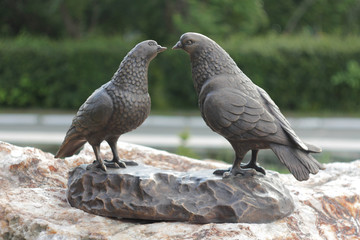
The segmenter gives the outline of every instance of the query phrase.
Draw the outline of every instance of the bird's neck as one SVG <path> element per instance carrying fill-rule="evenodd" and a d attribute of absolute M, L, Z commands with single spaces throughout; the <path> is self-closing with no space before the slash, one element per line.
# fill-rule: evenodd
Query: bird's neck
<path fill-rule="evenodd" d="M 198 94 L 200 93 L 202 87 L 206 81 L 217 75 L 226 74 L 232 75 L 233 74 L 237 74 L 241 73 L 241 71 L 233 60 L 226 51 L 216 44 L 213 44 L 203 49 L 199 52 L 191 55 L 192 73 L 193 80 L 195 88 Z"/>
<path fill-rule="evenodd" d="M 149 61 L 145 58 L 135 56 L 127 55 L 121 63 L 118 70 L 117 70 L 112 78 L 111 82 L 115 85 L 122 90 L 141 94 L 142 93 L 148 93 L 148 71 Z"/>

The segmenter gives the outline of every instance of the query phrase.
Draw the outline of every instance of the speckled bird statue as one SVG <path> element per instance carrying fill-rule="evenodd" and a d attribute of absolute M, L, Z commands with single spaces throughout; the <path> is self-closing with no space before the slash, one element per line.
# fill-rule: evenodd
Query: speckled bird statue
<path fill-rule="evenodd" d="M 227 139 L 235 151 L 235 160 L 231 168 L 226 170 L 217 170 L 213 174 L 230 175 L 244 174 L 249 168 L 265 174 L 265 170 L 256 164 L 259 149 L 271 149 L 282 163 L 286 166 L 296 179 L 300 181 L 307 180 L 310 173 L 315 174 L 324 167 L 310 154 L 321 152 L 320 148 L 303 142 L 292 129 L 289 123 L 280 111 L 278 107 L 264 90 L 253 83 L 239 68 L 227 52 L 214 41 L 202 34 L 189 32 L 184 34 L 172 49 L 182 49 L 190 55 L 193 82 L 197 93 L 199 106 L 203 119 L 212 130 Z M 251 159 L 248 164 L 241 164 L 246 153 L 252 151 Z"/>
<path fill-rule="evenodd" d="M 91 95 L 80 108 L 75 116 L 62 144 L 59 149 L 55 157 L 61 158 L 73 155 L 78 150 L 87 142 L 92 146 L 96 159 L 94 166 L 106 171 L 106 166 L 111 167 L 126 167 L 126 162 L 120 160 L 116 146 L 118 138 L 123 134 L 128 132 L 136 128 L 142 124 L 150 112 L 151 102 L 148 90 L 148 68 L 150 61 L 156 57 L 158 53 L 162 52 L 167 49 L 159 45 L 153 40 L 147 40 L 136 45 L 124 58 L 111 80 L 96 90 Z M 113 159 L 110 161 L 103 161 L 100 155 L 100 145 L 103 140 L 107 141 L 113 153 Z"/>

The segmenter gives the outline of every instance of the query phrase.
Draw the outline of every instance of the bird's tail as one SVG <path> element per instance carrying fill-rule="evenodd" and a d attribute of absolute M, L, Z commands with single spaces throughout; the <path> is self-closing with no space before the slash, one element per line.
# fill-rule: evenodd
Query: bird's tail
<path fill-rule="evenodd" d="M 60 147 L 58 151 L 55 156 L 57 158 L 62 158 L 67 157 L 72 155 L 83 146 L 86 142 L 86 140 L 73 139 L 67 141 L 65 140 L 63 144 Z"/>
<path fill-rule="evenodd" d="M 81 137 L 74 127 L 71 128 L 69 129 L 63 142 L 55 156 L 57 158 L 62 158 L 67 157 L 72 155 L 78 150 L 86 143 L 86 139 L 82 136 Z"/>
<path fill-rule="evenodd" d="M 269 145 L 273 151 L 279 159 L 289 170 L 298 181 L 303 181 L 309 179 L 309 174 L 317 174 L 320 169 L 324 169 L 324 166 L 311 156 L 309 152 L 314 152 L 311 150 L 308 152 L 295 148 L 288 146 L 276 144 Z M 312 149 L 315 150 L 317 149 Z"/>
<path fill-rule="evenodd" d="M 322 149 L 321 148 L 311 144 L 307 143 L 305 143 L 308 148 L 308 151 L 314 153 L 318 153 L 322 152 Z"/>

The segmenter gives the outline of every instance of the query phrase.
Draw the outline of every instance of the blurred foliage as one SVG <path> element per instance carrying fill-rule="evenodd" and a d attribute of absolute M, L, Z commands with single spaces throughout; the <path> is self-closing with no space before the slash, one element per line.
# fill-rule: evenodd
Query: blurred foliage
<path fill-rule="evenodd" d="M 289 110 L 332 110 L 353 111 L 360 108 L 358 98 L 360 89 L 358 81 L 360 54 L 360 0 L 290 0 L 281 2 L 273 0 L 160 0 L 145 1 L 135 0 L 130 1 L 120 0 L 51 0 L 47 1 L 35 0 L 0 0 L 0 107 L 19 108 L 31 107 L 48 108 L 77 109 L 93 90 L 109 80 L 124 56 L 136 43 L 145 39 L 155 39 L 161 44 L 170 47 L 176 42 L 181 34 L 188 31 L 200 32 L 214 39 L 229 52 L 244 72 L 257 84 L 264 88 L 281 108 Z M 192 82 L 189 58 L 184 52 L 169 50 L 159 55 L 150 65 L 149 74 L 149 88 L 152 99 L 153 110 L 180 109 L 196 109 L 197 104 Z"/>
<path fill-rule="evenodd" d="M 108 36 L 113 34 L 126 36 L 131 39 L 137 36 L 154 39 L 163 42 L 171 42 L 177 39 L 179 34 L 186 31 L 198 31 L 211 36 L 220 35 L 225 36 L 235 32 L 243 32 L 243 34 L 253 34 L 266 23 L 266 17 L 261 0 L 244 0 L 240 1 L 230 0 L 156 0 L 148 1 L 134 0 L 130 1 L 120 0 L 80 0 L 76 1 L 66 0 L 55 0 L 49 1 L 35 0 L 31 1 L 21 0 L 17 1 L 9 0 L 1 0 L 0 5 L 0 35 L 5 36 L 15 36 L 24 32 L 34 35 L 45 35 L 52 38 L 80 38 L 87 35 L 103 35 Z"/>
<path fill-rule="evenodd" d="M 336 85 L 344 85 L 351 89 L 355 89 L 359 90 L 360 86 L 360 66 L 358 62 L 353 60 L 352 60 L 348 62 L 346 66 L 346 70 L 342 72 L 340 72 L 333 76 L 331 80 Z"/>
<path fill-rule="evenodd" d="M 91 92 L 110 79 L 121 59 L 132 46 L 123 42 L 121 48 L 118 47 L 120 41 L 113 39 L 109 39 L 106 41 L 80 41 L 76 42 L 70 41 L 54 42 L 47 39 L 34 39 L 25 35 L 14 40 L 0 41 L 0 77 L 1 81 L 0 96 L 0 103 L 2 106 L 19 107 L 62 108 L 67 109 L 78 108 Z"/>
<path fill-rule="evenodd" d="M 239 38 L 230 38 L 222 42 L 223 47 L 227 50 L 244 72 L 257 84 L 265 89 L 279 106 L 285 110 L 332 110 L 353 111 L 359 109 L 359 100 L 360 90 L 359 83 L 360 37 L 314 37 L 304 35 L 286 36 L 269 35 L 265 37 Z M 25 107 L 77 109 L 81 104 L 93 91 L 104 83 L 110 80 L 124 56 L 137 43 L 130 43 L 120 37 L 59 41 L 23 36 L 15 39 L 0 41 L 0 77 L 1 81 L 0 96 L 0 107 Z M 197 101 L 191 77 L 189 56 L 181 51 L 167 50 L 152 61 L 149 68 L 149 89 L 152 100 L 152 110 L 183 109 L 196 109 Z"/>
<path fill-rule="evenodd" d="M 15 36 L 24 32 L 34 35 L 46 36 L 57 39 L 62 38 L 79 38 L 91 35 L 102 35 L 106 36 L 117 35 L 126 36 L 130 39 L 134 37 L 149 38 L 168 43 L 177 39 L 179 34 L 189 31 L 197 31 L 215 38 L 223 40 L 235 34 L 249 35 L 264 34 L 271 32 L 282 33 L 290 33 L 309 32 L 313 34 L 323 33 L 334 34 L 359 34 L 360 28 L 360 0 L 289 0 L 280 2 L 276 0 L 158 0 L 147 1 L 135 0 L 130 1 L 122 0 L 52 0 L 48 1 L 36 0 L 29 1 L 25 0 L 0 0 L 0 36 Z"/>
<path fill-rule="evenodd" d="M 264 8 L 267 14 L 269 24 L 268 28 L 278 33 L 285 33 L 308 32 L 314 34 L 324 33 L 333 34 L 359 34 L 360 28 L 360 0 L 354 0 L 289 0 L 280 2 L 276 0 L 264 0 Z"/>

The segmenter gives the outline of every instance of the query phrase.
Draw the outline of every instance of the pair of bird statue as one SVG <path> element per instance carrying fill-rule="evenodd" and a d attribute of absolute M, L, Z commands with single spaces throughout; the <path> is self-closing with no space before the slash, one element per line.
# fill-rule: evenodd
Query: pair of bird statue
<path fill-rule="evenodd" d="M 320 148 L 303 142 L 295 133 L 286 119 L 266 91 L 256 85 L 242 72 L 234 61 L 224 49 L 211 39 L 201 34 L 189 32 L 182 35 L 172 49 L 182 49 L 190 55 L 193 83 L 198 96 L 198 102 L 202 117 L 208 126 L 215 132 L 227 139 L 235 151 L 235 159 L 231 168 L 223 170 L 216 170 L 213 174 L 227 176 L 242 175 L 252 169 L 265 174 L 265 170 L 256 164 L 259 149 L 271 149 L 282 163 L 286 166 L 296 179 L 300 181 L 307 180 L 310 173 L 315 174 L 324 167 L 309 154 L 321 152 Z M 140 126 L 147 117 L 150 111 L 151 102 L 148 90 L 148 67 L 151 60 L 166 49 L 153 40 L 147 40 L 136 45 L 124 58 L 111 80 L 96 90 L 92 94 L 79 109 L 55 157 L 62 158 L 72 155 L 87 142 L 92 146 L 96 159 L 92 166 L 106 171 L 107 167 L 120 167 L 124 168 L 132 162 L 121 161 L 116 148 L 117 139 L 123 134 Z M 104 162 L 100 155 L 100 145 L 103 140 L 108 142 L 113 154 L 113 160 Z M 241 164 L 246 153 L 251 150 L 251 160 L 246 164 Z"/>

